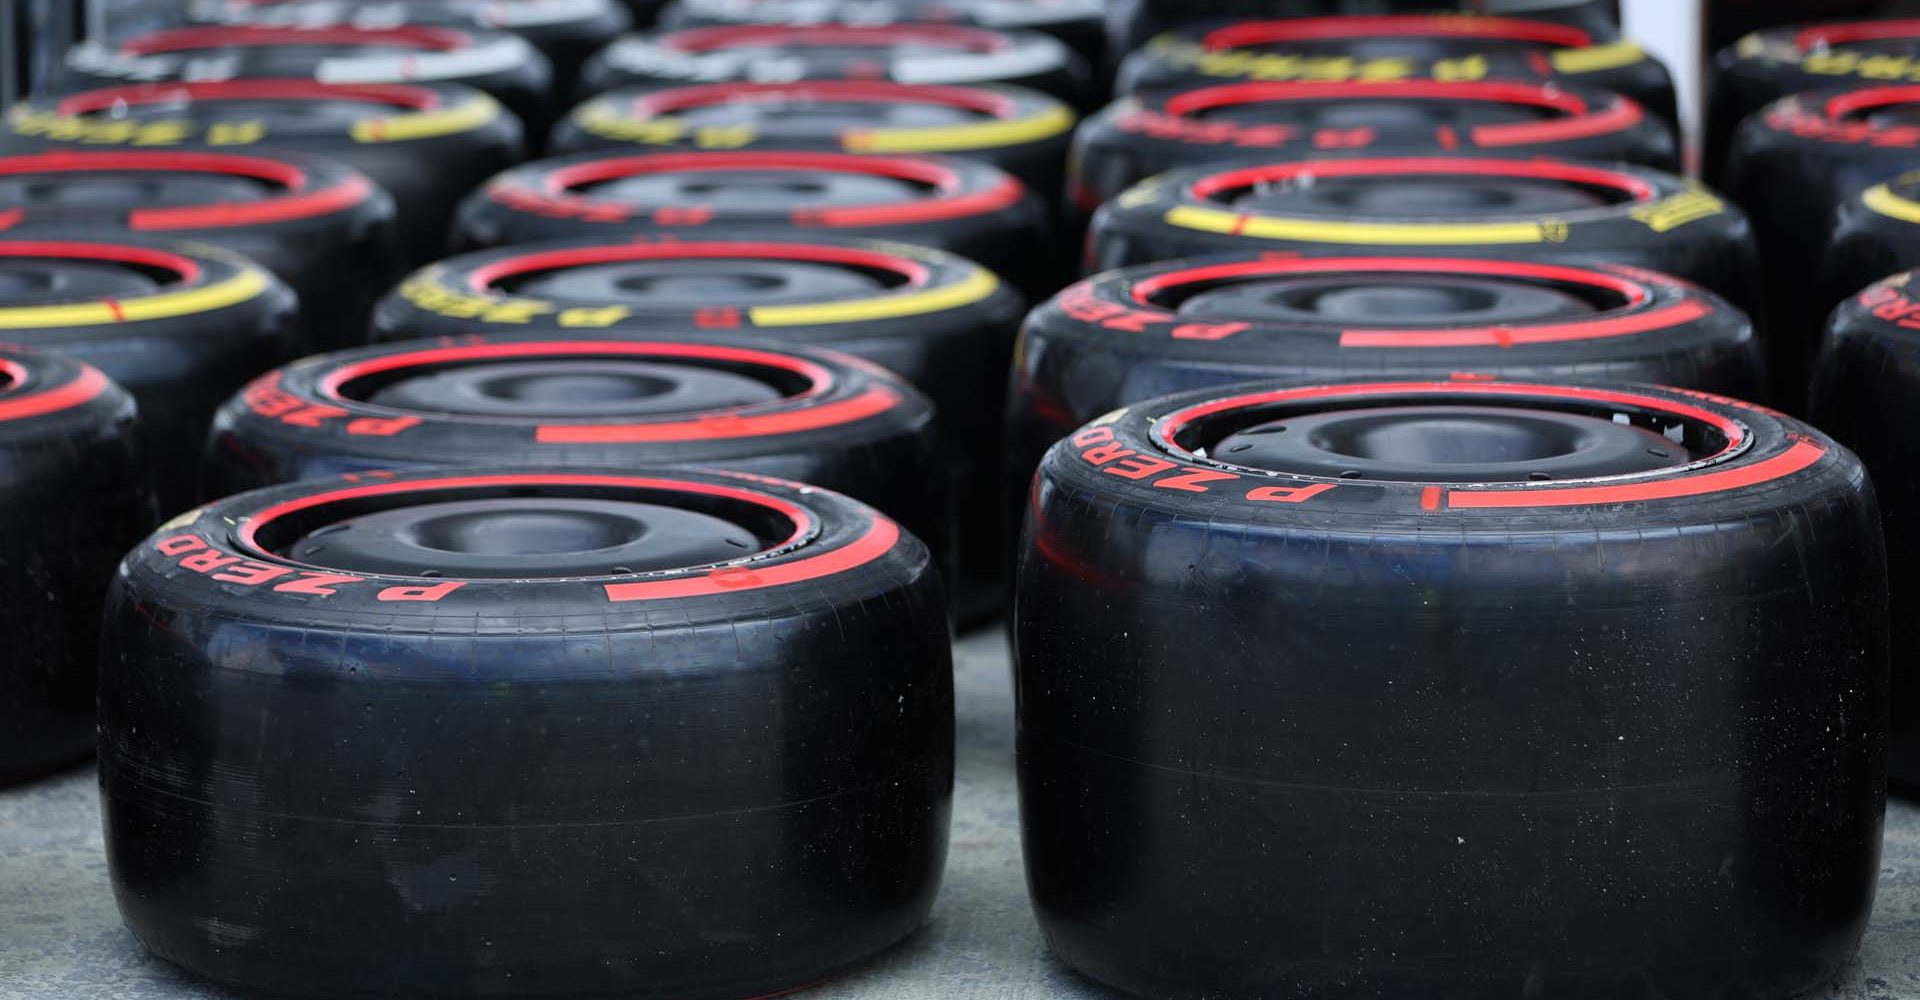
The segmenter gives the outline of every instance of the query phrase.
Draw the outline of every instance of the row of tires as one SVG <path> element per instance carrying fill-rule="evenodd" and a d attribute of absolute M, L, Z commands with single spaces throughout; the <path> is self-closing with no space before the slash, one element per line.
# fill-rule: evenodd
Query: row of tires
<path fill-rule="evenodd" d="M 84 673 L 56 669 L 99 639 L 101 779 L 115 885 L 126 921 L 156 954 L 224 983 L 277 994 L 756 995 L 819 980 L 897 941 L 924 919 L 943 865 L 954 753 L 947 592 L 1014 551 L 1023 821 L 1034 901 L 1054 950 L 1083 972 L 1142 995 L 1784 995 L 1828 978 L 1855 950 L 1871 904 L 1889 739 L 1888 564 L 1874 493 L 1858 458 L 1819 430 L 1766 408 L 1768 346 L 1741 308 L 1765 304 L 1746 219 L 1712 192 L 1673 176 L 1667 109 L 1573 84 L 1567 74 L 1651 66 L 1604 29 L 1460 23 L 1474 51 L 1535 50 L 1489 80 L 1253 81 L 1124 99 L 1027 167 L 967 148 L 956 158 L 811 145 L 875 84 L 725 86 L 689 106 L 768 105 L 810 138 L 766 149 L 596 153 L 510 169 L 459 206 L 438 184 L 439 238 L 467 251 L 401 279 L 392 229 L 439 256 L 420 226 L 380 219 L 374 182 L 357 197 L 221 198 L 223 218 L 166 202 L 108 220 L 86 205 L 106 192 L 237 175 L 289 190 L 333 165 L 292 154 L 35 152 L 0 160 L 100 228 L 36 240 L 38 193 L 18 199 L 19 330 L 124 377 L 140 404 L 77 359 L 12 352 L 0 359 L 0 428 L 18 434 L 23 621 L 47 647 L 21 688 L 42 711 L 24 770 L 86 746 Z M 1905 280 L 1888 280 L 1841 311 L 1812 399 L 1885 478 L 1901 475 L 1904 444 L 1882 419 L 1903 398 Z M 1378 74 L 1433 18 L 1383 19 L 1376 50 L 1353 20 L 1279 22 L 1234 44 L 1322 47 Z M 139 237 L 156 228 L 221 243 L 248 226 L 285 261 Z M 871 100 L 890 111 L 955 101 L 916 83 Z M 1052 296 L 1083 221 L 1090 277 Z M 377 210 L 335 230 L 288 224 L 368 203 Z M 177 510 L 154 534 L 147 461 Z"/>

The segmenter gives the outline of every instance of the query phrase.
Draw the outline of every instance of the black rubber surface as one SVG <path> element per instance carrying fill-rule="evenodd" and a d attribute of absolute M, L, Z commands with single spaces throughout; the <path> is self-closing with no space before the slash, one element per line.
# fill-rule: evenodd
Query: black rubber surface
<path fill-rule="evenodd" d="M 1181 169 L 1140 184 L 1096 213 L 1085 270 L 1092 271 L 1214 252 L 1339 250 L 1351 252 L 1524 258 L 1541 260 L 1600 259 L 1650 268 L 1704 284 L 1746 309 L 1757 303 L 1758 261 L 1746 216 L 1712 192 L 1680 177 L 1643 167 L 1504 158 L 1458 157 L 1335 158 L 1273 163 L 1263 167 Z"/>
<path fill-rule="evenodd" d="M 187 246 L 148 240 L 38 240 L 0 239 L 0 339 L 37 350 L 56 351 L 99 368 L 137 400 L 141 411 L 140 434 L 160 503 L 168 513 L 184 509 L 195 501 L 196 454 L 217 405 L 265 366 L 287 360 L 297 353 L 294 297 L 284 284 L 242 257 L 208 246 Z"/>
<path fill-rule="evenodd" d="M 1616 264 L 1343 255 L 1322 251 L 1297 258 L 1271 258 L 1245 252 L 1125 268 L 1084 280 L 1032 311 L 1022 328 L 1009 403 L 1010 494 L 1017 510 L 1041 456 L 1056 441 L 1111 410 L 1162 395 L 1260 378 L 1310 384 L 1360 375 L 1443 377 L 1460 372 L 1554 381 L 1583 378 L 1664 384 L 1763 401 L 1766 393 L 1762 346 L 1748 317 L 1713 293 L 1658 273 Z"/>
<path fill-rule="evenodd" d="M 394 197 L 398 237 L 409 262 L 421 265 L 444 254 L 454 210 L 463 195 L 524 157 L 522 126 L 483 92 L 455 84 L 328 84 L 309 81 L 260 79 L 136 85 L 89 90 L 56 98 L 33 98 L 15 107 L 6 118 L 8 147 L 29 150 L 142 149 L 152 145 L 220 152 L 292 152 L 325 156 L 362 172 Z"/>
<path fill-rule="evenodd" d="M 682 334 L 658 339 L 602 333 L 592 337 L 563 334 L 469 335 L 454 343 L 406 341 L 312 357 L 262 375 L 221 409 L 207 446 L 202 496 L 216 498 L 265 485 L 375 470 L 489 465 L 503 469 L 549 465 L 627 468 L 639 465 L 726 469 L 798 481 L 838 491 L 876 506 L 923 540 L 943 567 L 953 565 L 950 498 L 941 486 L 931 403 L 895 375 L 836 352 L 748 337 Z"/>
<path fill-rule="evenodd" d="M 983 0 L 880 0 L 682 0 L 668 4 L 661 17 L 664 26 L 683 28 L 707 25 L 760 24 L 802 25 L 828 23 L 881 24 L 933 23 L 970 25 L 995 30 L 1028 29 L 1049 34 L 1068 44 L 1091 66 L 1100 66 L 1105 61 L 1106 45 L 1102 22 L 1103 0 L 1035 0 L 1012 5 Z"/>
<path fill-rule="evenodd" d="M 1462 379 L 1302 386 L 1263 381 L 1143 402 L 1085 428 L 1047 455 L 1028 521 L 1015 623 L 1024 852 L 1038 916 L 1055 954 L 1096 979 L 1145 997 L 1787 997 L 1831 978 L 1858 948 L 1878 872 L 1888 698 L 1885 561 L 1873 495 L 1857 458 L 1812 428 L 1750 404 L 1675 389 Z M 1261 429 L 1301 441 L 1244 467 L 1230 451 Z"/>
<path fill-rule="evenodd" d="M 0 565 L 0 625 L 7 634 L 7 655 L 0 658 L 0 785 L 34 777 L 81 760 L 92 752 L 97 638 L 102 598 L 120 553 L 153 526 L 155 514 L 135 438 L 135 405 L 130 396 L 94 369 L 55 354 L 0 349 Z"/>
<path fill-rule="evenodd" d="M 694 239 L 678 236 L 636 237 L 617 243 L 581 240 L 527 245 L 460 255 L 410 275 L 375 311 L 376 340 L 531 332 L 596 336 L 611 330 L 680 334 L 690 329 L 752 336 L 771 348 L 790 343 L 820 346 L 859 356 L 901 376 L 935 402 L 940 464 L 958 521 L 957 535 L 963 579 L 971 581 L 955 601 L 964 621 L 979 621 L 1004 595 L 1001 471 L 1008 361 L 1024 304 L 1020 296 L 980 266 L 945 252 L 839 236 L 808 236 L 805 242 L 769 240 L 749 231 L 720 229 Z"/>
<path fill-rule="evenodd" d="M 1584 30 L 1597 41 L 1612 41 L 1618 38 L 1620 20 L 1617 0 L 1466 0 L 1457 4 L 1427 0 L 1111 0 L 1106 4 L 1109 50 L 1118 54 L 1133 52 L 1161 34 L 1197 22 L 1350 15 L 1472 13 L 1569 25 Z"/>
<path fill-rule="evenodd" d="M 949 250 L 987 266 L 1037 301 L 1068 281 L 1053 239 L 1047 209 L 1012 176 L 989 164 L 950 156 L 866 156 L 838 153 L 697 152 L 632 155 L 598 152 L 542 160 L 501 174 L 462 204 L 456 244 L 463 250 L 568 238 L 684 235 L 697 237 L 715 227 L 785 239 L 807 239 L 822 231 Z"/>
<path fill-rule="evenodd" d="M 1920 303 L 1915 303 L 1913 274 L 1904 272 L 1871 285 L 1839 306 L 1828 328 L 1813 376 L 1808 417 L 1858 453 L 1870 473 L 1881 508 L 1889 556 L 1892 615 L 1893 662 L 1902 666 L 1893 673 L 1894 734 L 1889 762 L 1890 780 L 1906 792 L 1920 791 L 1920 713 L 1913 709 L 1917 681 L 1909 665 L 1920 644 L 1920 625 L 1913 610 L 1920 591 L 1913 569 L 1920 546 L 1920 524 L 1913 515 L 1920 491 L 1910 424 L 1920 399 L 1915 390 L 1920 380 L 1920 355 L 1915 354 L 1915 330 L 1920 328 Z"/>
<path fill-rule="evenodd" d="M 326 479 L 232 497 L 154 535 L 127 556 L 106 611 L 100 753 L 107 848 L 118 902 L 128 926 L 154 954 L 231 988 L 274 995 L 738 998 L 806 986 L 908 935 L 927 915 L 944 862 L 953 758 L 951 663 L 945 608 L 925 548 L 871 509 L 832 493 L 750 476 L 645 468 L 504 473 L 492 468 Z M 391 572 L 405 553 L 433 559 L 446 575 Z M 364 545 L 317 541 L 381 536 L 393 543 L 369 566 Z"/>
<path fill-rule="evenodd" d="M 1835 306 L 1883 278 L 1920 266 L 1920 173 L 1906 173 L 1874 185 L 1843 203 L 1836 213 L 1821 270 L 1820 303 Z"/>
<path fill-rule="evenodd" d="M 147 238 L 208 243 L 243 255 L 268 268 L 299 295 L 302 340 L 310 346 L 361 341 L 373 300 L 401 274 L 395 242 L 395 202 L 365 175 L 321 157 L 291 153 L 261 154 L 137 150 L 65 151 L 0 155 L 0 197 L 15 215 L 8 236 L 47 240 Z"/>

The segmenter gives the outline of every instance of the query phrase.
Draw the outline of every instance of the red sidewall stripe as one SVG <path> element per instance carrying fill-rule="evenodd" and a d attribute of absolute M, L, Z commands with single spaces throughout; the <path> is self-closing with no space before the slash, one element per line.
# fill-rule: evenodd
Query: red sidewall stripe
<path fill-rule="evenodd" d="M 756 437 L 803 432 L 853 423 L 890 410 L 901 402 L 901 394 L 887 387 L 874 386 L 849 399 L 789 412 L 749 415 L 722 413 L 672 423 L 580 424 L 554 424 L 538 426 L 535 441 L 544 444 L 611 444 L 658 443 Z"/>
<path fill-rule="evenodd" d="M 274 223 L 316 217 L 336 213 L 365 202 L 373 192 L 372 184 L 363 176 L 349 176 L 334 186 L 303 194 L 249 203 L 232 202 L 207 205 L 140 209 L 129 212 L 128 225 L 137 231 L 163 231 L 204 228 L 226 228 Z"/>
<path fill-rule="evenodd" d="M 893 549 L 900 536 L 900 528 L 888 518 L 876 515 L 864 534 L 845 546 L 802 560 L 759 568 L 748 566 L 723 567 L 696 578 L 607 584 L 605 588 L 609 601 L 616 603 L 646 600 L 707 596 L 806 582 L 831 576 L 875 561 Z"/>
<path fill-rule="evenodd" d="M 1513 18 L 1460 16 L 1386 15 L 1366 17 L 1334 17 L 1242 22 L 1207 33 L 1201 43 L 1211 50 L 1290 42 L 1336 40 L 1359 38 L 1441 36 L 1536 42 L 1557 47 L 1585 47 L 1594 43 L 1591 34 L 1580 29 L 1554 23 Z"/>
<path fill-rule="evenodd" d="M 1688 299 L 1663 308 L 1594 321 L 1547 325 L 1460 329 L 1352 329 L 1341 332 L 1339 346 L 1353 348 L 1398 348 L 1509 347 L 1520 345 L 1604 339 L 1669 329 L 1707 316 L 1712 311 L 1703 301 Z"/>
<path fill-rule="evenodd" d="M 82 366 L 74 379 L 57 387 L 18 396 L 0 394 L 0 422 L 28 419 L 77 407 L 100 396 L 109 384 L 105 374 L 90 366 Z"/>
<path fill-rule="evenodd" d="M 1472 175 L 1524 177 L 1568 182 L 1620 190 L 1639 202 L 1651 201 L 1656 196 L 1653 187 L 1635 176 L 1600 167 L 1548 159 L 1519 160 L 1431 157 L 1398 157 L 1345 160 L 1318 160 L 1298 163 L 1266 165 L 1227 170 L 1200 178 L 1189 185 L 1192 196 L 1205 200 L 1218 192 L 1311 175 L 1315 177 Z"/>
<path fill-rule="evenodd" d="M 1823 446 L 1800 439 L 1783 452 L 1747 466 L 1708 472 L 1681 478 L 1649 482 L 1536 490 L 1448 490 L 1445 505 L 1458 509 L 1534 508 L 1619 503 L 1679 498 L 1724 492 L 1780 479 L 1811 466 L 1828 452 Z"/>

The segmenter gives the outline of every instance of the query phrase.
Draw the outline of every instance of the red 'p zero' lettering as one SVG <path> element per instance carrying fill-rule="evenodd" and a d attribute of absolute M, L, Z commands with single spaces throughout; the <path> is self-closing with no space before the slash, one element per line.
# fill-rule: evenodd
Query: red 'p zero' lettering
<path fill-rule="evenodd" d="M 347 575 L 303 571 L 300 578 L 282 583 L 273 588 L 274 592 L 312 595 L 319 596 L 331 596 L 337 593 L 336 586 L 342 584 L 362 582 L 363 578 Z"/>
<path fill-rule="evenodd" d="M 213 580 L 251 586 L 255 586 L 294 572 L 290 569 L 247 560 L 242 560 L 239 564 L 211 576 Z"/>
<path fill-rule="evenodd" d="M 382 589 L 376 596 L 376 600 L 384 602 L 433 602 L 438 601 L 465 585 L 463 581 L 450 581 L 430 586 L 395 586 Z"/>
<path fill-rule="evenodd" d="M 1096 465 L 1102 465 L 1115 460 L 1136 454 L 1135 450 L 1122 446 L 1116 442 L 1093 447 L 1082 453 L 1082 458 L 1089 463 Z"/>
<path fill-rule="evenodd" d="M 206 573 L 239 563 L 241 559 L 237 556 L 225 555 L 218 550 L 209 548 L 190 555 L 180 561 L 182 567 L 201 573 Z"/>
<path fill-rule="evenodd" d="M 1249 329 L 1249 324 L 1242 322 L 1227 322 L 1225 323 L 1190 323 L 1178 325 L 1171 330 L 1171 336 L 1175 339 L 1186 339 L 1208 341 L 1218 341 Z"/>
<path fill-rule="evenodd" d="M 1103 470 L 1106 474 L 1119 476 L 1133 480 L 1142 480 L 1176 467 L 1174 462 L 1148 456 L 1136 455 L 1117 462 Z"/>
<path fill-rule="evenodd" d="M 348 415 L 347 411 L 337 407 L 319 404 L 313 404 L 285 414 L 279 418 L 284 423 L 291 426 L 310 428 L 319 428 L 325 421 Z"/>
<path fill-rule="evenodd" d="M 155 543 L 156 549 L 163 554 L 171 556 L 183 554 L 207 547 L 208 543 L 197 536 L 189 534 L 181 534 L 162 539 Z"/>
<path fill-rule="evenodd" d="M 1334 488 L 1340 484 L 1323 483 L 1297 487 L 1262 487 L 1251 490 L 1246 494 L 1246 499 L 1255 501 L 1287 503 L 1300 503 Z"/>
<path fill-rule="evenodd" d="M 1156 488 L 1201 493 L 1208 492 L 1209 488 L 1203 484 L 1210 482 L 1234 480 L 1240 478 L 1235 474 L 1205 470 L 1193 469 L 1181 474 L 1164 478 L 1156 481 L 1152 485 Z"/>
<path fill-rule="evenodd" d="M 1094 444 L 1114 441 L 1114 432 L 1110 427 L 1100 426 L 1086 428 L 1075 434 L 1072 439 L 1072 444 L 1077 447 L 1086 447 Z"/>
<path fill-rule="evenodd" d="M 362 417 L 349 422 L 346 426 L 346 433 L 350 435 L 390 437 L 420 424 L 422 418 L 411 416 L 384 418 Z"/>

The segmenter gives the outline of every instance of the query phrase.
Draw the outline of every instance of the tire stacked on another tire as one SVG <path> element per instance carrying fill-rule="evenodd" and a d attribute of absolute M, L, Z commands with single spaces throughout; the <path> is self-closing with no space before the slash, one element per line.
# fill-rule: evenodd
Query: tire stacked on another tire
<path fill-rule="evenodd" d="M 874 366 L 834 352 L 736 337 L 595 339 L 551 334 L 461 337 L 457 342 L 407 341 L 307 358 L 261 376 L 222 408 L 207 445 L 203 492 L 210 499 L 278 483 L 373 471 L 468 465 L 633 467 L 637 465 L 724 468 L 826 487 L 875 506 L 922 540 L 942 566 L 952 566 L 947 492 L 938 484 L 931 404 L 905 383 Z"/>
<path fill-rule="evenodd" d="M 7 655 L 0 659 L 0 785 L 34 777 L 85 758 L 93 749 L 97 634 L 104 594 L 121 551 L 151 528 L 156 518 L 137 441 L 134 400 L 96 369 L 60 356 L 0 348 L 0 525 L 0 565 L 0 619 L 7 633 Z"/>
<path fill-rule="evenodd" d="M 896 83 L 959 86 L 1006 84 L 1039 90 L 1088 111 L 1097 106 L 1092 79 L 1084 61 L 1054 37 L 1030 31 L 1001 31 L 947 24 L 910 23 L 887 25 L 744 25 L 702 28 L 623 37 L 595 56 L 583 76 L 581 90 L 588 95 L 623 87 L 662 87 L 721 82 L 782 82 L 830 79 L 878 79 Z"/>
<path fill-rule="evenodd" d="M 1746 309 L 1755 304 L 1759 265 L 1748 222 L 1741 212 L 1695 182 L 1644 167 L 1485 157 L 1399 157 L 1274 163 L 1256 167 L 1194 168 L 1173 171 L 1128 190 L 1097 212 L 1088 248 L 1087 271 L 1228 251 L 1297 252 L 1320 250 L 1553 260 L 1576 257 L 1630 264 L 1704 284 Z"/>
<path fill-rule="evenodd" d="M 66 60 L 66 89 L 79 90 L 129 84 L 257 78 L 287 78 L 371 84 L 460 83 L 488 92 L 521 118 L 531 137 L 544 137 L 556 106 L 552 70 L 546 58 L 519 36 L 497 32 L 429 26 L 288 28 L 199 26 L 156 31 L 113 42 L 93 40 L 72 48 Z"/>
<path fill-rule="evenodd" d="M 96 149 L 104 147 L 143 151 L 159 147 L 224 152 L 287 152 L 322 155 L 362 172 L 394 197 L 399 238 L 410 264 L 423 264 L 444 254 L 455 207 L 466 192 L 524 158 L 522 125 L 484 92 L 453 84 L 336 84 L 284 79 L 245 79 L 210 82 L 185 82 L 93 89 L 56 98 L 32 98 L 10 110 L 6 120 L 10 146 L 25 149 Z"/>
<path fill-rule="evenodd" d="M 1840 301 L 1826 296 L 1821 277 L 1838 209 L 1852 197 L 1909 169 L 1920 142 L 1920 128 L 1907 120 L 1920 106 L 1920 86 L 1870 86 L 1859 89 L 1800 94 L 1781 99 L 1748 118 L 1737 130 L 1725 164 L 1725 192 L 1747 209 L 1752 219 L 1764 266 L 1767 310 L 1774 336 L 1776 374 L 1802 391 L 1827 313 Z"/>
<path fill-rule="evenodd" d="M 1468 14 L 1544 22 L 1582 29 L 1597 43 L 1609 43 L 1620 35 L 1617 0 L 1467 0 L 1461 3 L 1427 2 L 1348 3 L 1336 0 L 1189 0 L 1171 8 L 1164 0 L 1111 0 L 1106 6 L 1110 50 L 1121 56 L 1146 46 L 1163 33 L 1179 31 L 1194 24 L 1230 20 L 1289 18 L 1302 19 L 1338 14 L 1379 15 L 1382 10 L 1432 15 L 1441 11 L 1456 17 Z"/>
<path fill-rule="evenodd" d="M 1647 117 L 1640 105 L 1619 95 L 1556 85 L 1507 82 L 1370 81 L 1345 83 L 1296 82 L 1232 84 L 1122 99 L 1084 123 L 1075 135 L 1067 197 L 1075 207 L 1089 212 L 1140 180 L 1177 168 L 1262 163 L 1337 152 L 1361 155 L 1449 155 L 1460 150 L 1467 154 L 1554 157 L 1634 162 L 1671 170 L 1677 163 L 1677 147 L 1669 124 Z"/>
<path fill-rule="evenodd" d="M 1920 495 L 1910 418 L 1920 417 L 1920 356 L 1915 349 L 1916 331 L 1920 331 L 1920 288 L 1912 271 L 1889 276 L 1856 293 L 1834 312 L 1815 368 L 1808 403 L 1809 419 L 1859 454 L 1878 493 L 1889 554 L 1893 661 L 1909 665 L 1920 646 L 1920 625 L 1914 614 L 1920 591 L 1912 570 L 1920 545 L 1920 526 L 1913 517 Z M 1894 732 L 1889 761 L 1890 779 L 1908 793 L 1920 789 L 1920 713 L 1913 708 L 1918 686 L 1910 669 L 1895 670 L 1892 695 Z"/>
<path fill-rule="evenodd" d="M 214 247 L 133 240 L 48 240 L 0 239 L 0 333 L 0 340 L 37 350 L 59 353 L 98 368 L 132 395 L 141 409 L 141 435 L 157 497 L 168 514 L 195 503 L 196 459 L 193 455 L 219 405 L 263 368 L 296 356 L 295 297 L 284 285 L 253 262 Z"/>
<path fill-rule="evenodd" d="M 1074 114 L 1064 103 L 1034 91 L 1008 86 L 955 87 L 870 81 L 829 80 L 788 83 L 733 83 L 613 91 L 581 104 L 555 129 L 550 148 L 557 154 L 595 150 L 662 151 L 839 152 L 868 155 L 949 154 L 985 161 L 1003 169 L 1052 202 L 1058 195 Z"/>
<path fill-rule="evenodd" d="M 302 336 L 310 346 L 359 342 L 373 301 L 401 272 L 395 246 L 393 199 L 363 174 L 324 158 L 283 152 L 272 157 L 209 152 L 128 150 L 91 152 L 65 151 L 0 156 L 0 202 L 10 206 L 0 218 L 8 235 L 52 239 L 146 236 L 210 243 L 249 257 L 282 278 L 300 296 Z"/>
<path fill-rule="evenodd" d="M 1873 493 L 1857 458 L 1816 430 L 1764 408 L 1703 393 L 1642 386 L 1400 379 L 1299 386 L 1264 381 L 1164 397 L 1103 416 L 1048 452 L 1034 491 L 1015 613 L 1021 810 L 1027 871 L 1042 929 L 1057 955 L 1099 981 L 1142 996 L 1790 996 L 1832 977 L 1856 953 L 1878 875 L 1887 733 L 1886 563 Z"/>
<path fill-rule="evenodd" d="M 514 34 L 528 41 L 546 57 L 553 69 L 557 94 L 571 93 L 585 61 L 634 25 L 632 14 L 619 0 L 512 0 L 503 4 L 492 0 L 383 0 L 376 4 L 362 4 L 347 0 L 194 0 L 188 15 L 199 22 L 252 27 L 354 27 L 433 26 L 482 28 Z"/>
<path fill-rule="evenodd" d="M 1623 94 L 1668 123 L 1677 121 L 1674 85 L 1666 68 L 1633 43 L 1613 40 L 1613 35 L 1566 24 L 1513 17 L 1464 14 L 1393 14 L 1194 23 L 1158 36 L 1125 60 L 1117 86 L 1123 93 L 1172 90 L 1235 82 L 1342 82 L 1398 80 L 1535 80 Z"/>
<path fill-rule="evenodd" d="M 1870 187 L 1843 203 L 1836 213 L 1821 272 L 1822 302 L 1841 303 L 1882 279 L 1920 266 L 1920 172 L 1909 172 Z"/>
<path fill-rule="evenodd" d="M 315 480 L 226 498 L 166 526 L 128 554 L 108 600 L 103 639 L 100 758 L 106 844 L 117 900 L 128 926 L 156 956 L 244 992 L 283 995 L 727 998 L 787 991 L 820 980 L 901 940 L 926 918 L 944 865 L 953 762 L 951 654 L 940 587 L 924 546 L 881 514 L 833 492 L 755 476 L 670 469 L 550 469 L 506 472 L 490 467 Z"/>
<path fill-rule="evenodd" d="M 763 25 L 804 26 L 822 24 L 886 25 L 923 23 L 965 25 L 993 30 L 1033 30 L 1056 37 L 1076 51 L 1092 67 L 1102 66 L 1106 55 L 1102 0 L 1041 0 L 1011 4 L 985 0 L 883 0 L 878 3 L 862 0 L 691 0 L 669 4 L 662 18 L 663 25 L 677 29 L 723 25 Z"/>
<path fill-rule="evenodd" d="M 817 345 L 863 358 L 905 378 L 935 403 L 943 480 L 958 518 L 959 573 L 964 584 L 955 601 L 961 621 L 976 621 L 1001 598 L 1002 535 L 1000 495 L 1007 366 L 1023 303 L 988 270 L 962 257 L 908 245 L 837 237 L 810 237 L 806 242 L 769 240 L 750 233 L 716 231 L 696 237 L 637 237 L 621 242 L 570 241 L 527 245 L 461 255 L 411 275 L 375 309 L 374 336 L 380 341 L 502 332 L 570 332 L 577 335 L 738 331 L 778 343 Z"/>
<path fill-rule="evenodd" d="M 1047 296 L 1065 282 L 1053 248 L 1046 209 L 1014 178 L 991 165 L 953 157 L 906 156 L 888 157 L 825 153 L 704 152 L 631 155 L 592 153 L 544 160 L 501 174 L 462 205 L 456 243 L 461 248 L 485 248 L 567 238 L 683 235 L 696 238 L 711 228 L 800 241 L 822 231 L 950 250 L 986 266 L 1015 283 L 1032 301 Z"/>
<path fill-rule="evenodd" d="M 1920 18 L 1818 23 L 1765 29 L 1748 35 L 1715 57 L 1705 126 L 1704 175 L 1711 183 L 1721 182 L 1733 139 L 1742 122 L 1775 101 L 1796 93 L 1920 83 Z"/>
<path fill-rule="evenodd" d="M 1444 378 L 1459 371 L 1489 377 L 1658 383 L 1747 399 L 1765 399 L 1764 352 L 1748 318 L 1719 297 L 1684 281 L 1626 265 L 1406 256 L 1346 256 L 1320 252 L 1296 256 L 1216 255 L 1109 271 L 1078 283 L 1029 313 L 1017 351 L 1009 404 L 1009 479 L 1021 496 L 1047 448 L 1105 413 L 1161 395 L 1258 379 L 1305 384 L 1359 376 Z"/>

